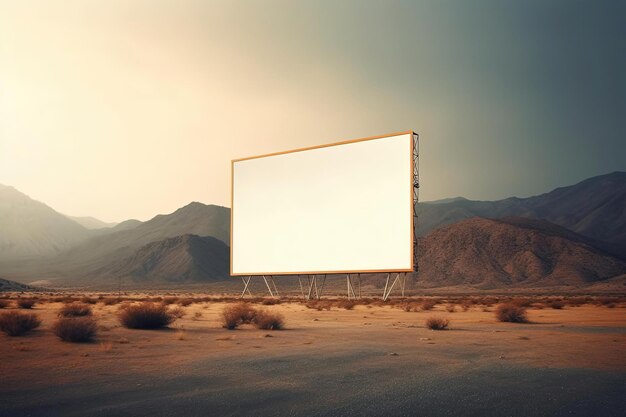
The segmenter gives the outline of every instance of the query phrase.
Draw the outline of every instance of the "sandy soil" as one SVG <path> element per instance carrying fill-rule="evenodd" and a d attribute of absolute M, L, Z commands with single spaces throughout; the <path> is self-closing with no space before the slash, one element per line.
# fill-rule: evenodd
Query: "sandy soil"
<path fill-rule="evenodd" d="M 357 306 L 352 310 L 316 311 L 295 302 L 265 307 L 283 313 L 287 320 L 286 331 L 265 331 L 247 327 L 232 331 L 220 328 L 219 316 L 223 303 L 198 303 L 185 308 L 187 315 L 166 330 L 129 330 L 120 326 L 116 317 L 117 306 L 95 305 L 94 312 L 101 327 L 96 343 L 72 344 L 59 341 L 50 330 L 61 303 L 44 303 L 33 309 L 44 320 L 41 328 L 23 337 L 0 336 L 0 416 L 9 415 L 246 415 L 387 415 L 506 415 L 517 416 L 540 415 L 626 415 L 626 309 L 591 306 L 529 310 L 530 324 L 497 323 L 492 311 L 484 312 L 481 307 L 450 313 L 438 305 L 433 311 L 409 312 L 385 306 Z M 424 327 L 425 318 L 436 315 L 451 319 L 450 331 L 431 331 Z"/>

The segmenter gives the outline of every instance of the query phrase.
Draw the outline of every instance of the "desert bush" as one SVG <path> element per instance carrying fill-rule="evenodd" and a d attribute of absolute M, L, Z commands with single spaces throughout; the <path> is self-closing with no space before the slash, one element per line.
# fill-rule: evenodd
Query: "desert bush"
<path fill-rule="evenodd" d="M 79 300 L 83 303 L 88 304 L 96 304 L 98 300 L 94 298 L 90 297 L 84 297 Z"/>
<path fill-rule="evenodd" d="M 26 309 L 31 309 L 36 303 L 36 299 L 20 298 L 18 299 L 17 300 L 17 305 L 19 308 Z"/>
<path fill-rule="evenodd" d="M 185 309 L 179 306 L 175 306 L 177 307 L 173 307 L 168 310 L 169 314 L 170 314 L 177 319 L 179 319 L 185 316 L 187 314 L 186 313 Z"/>
<path fill-rule="evenodd" d="M 259 329 L 270 330 L 281 330 L 284 328 L 285 322 L 283 315 L 277 312 L 273 312 L 266 310 L 261 309 L 257 311 L 254 317 L 253 322 L 255 326 Z"/>
<path fill-rule="evenodd" d="M 62 340 L 67 342 L 78 343 L 90 342 L 95 338 L 97 331 L 97 323 L 92 317 L 75 317 L 62 317 L 57 320 L 53 326 L 53 333 Z"/>
<path fill-rule="evenodd" d="M 469 310 L 472 304 L 470 301 L 464 301 L 460 304 L 463 311 L 466 312 Z"/>
<path fill-rule="evenodd" d="M 164 297 L 162 301 L 163 304 L 167 305 L 176 303 L 178 301 L 178 297 L 173 297 L 169 296 L 171 297 Z"/>
<path fill-rule="evenodd" d="M 269 299 L 265 299 L 260 303 L 263 305 L 275 305 L 280 303 L 280 301 L 279 299 L 275 299 L 271 298 Z"/>
<path fill-rule="evenodd" d="M 448 304 L 446 307 L 446 311 L 451 313 L 455 311 L 455 305 L 453 304 Z"/>
<path fill-rule="evenodd" d="M 449 324 L 449 320 L 441 317 L 431 316 L 426 321 L 426 327 L 432 330 L 443 330 L 447 329 Z"/>
<path fill-rule="evenodd" d="M 512 303 L 505 303 L 498 306 L 495 312 L 497 319 L 502 322 L 524 323 L 527 322 L 526 310 L 525 308 Z"/>
<path fill-rule="evenodd" d="M 183 307 L 185 307 L 190 305 L 193 303 L 193 299 L 189 298 L 184 298 L 186 299 L 180 299 L 178 302 L 179 305 Z"/>
<path fill-rule="evenodd" d="M 239 325 L 252 323 L 258 311 L 248 303 L 243 302 L 227 306 L 222 311 L 222 319 L 223 327 L 231 330 L 236 329 Z"/>
<path fill-rule="evenodd" d="M 437 303 L 435 300 L 426 299 L 428 300 L 424 300 L 421 305 L 421 309 L 427 311 L 432 309 Z"/>
<path fill-rule="evenodd" d="M 554 309 L 561 309 L 563 308 L 565 304 L 560 300 L 553 300 L 549 302 L 549 306 Z"/>
<path fill-rule="evenodd" d="M 346 299 L 343 299 L 336 302 L 336 306 L 339 308 L 342 308 L 346 310 L 352 310 L 357 303 L 355 301 Z"/>
<path fill-rule="evenodd" d="M 124 305 L 118 312 L 118 317 L 121 324 L 125 327 L 133 329 L 156 329 L 166 327 L 177 319 L 169 312 L 166 305 L 160 303 L 142 302 L 143 303 Z"/>
<path fill-rule="evenodd" d="M 530 298 L 516 298 L 512 300 L 511 299 L 510 303 L 520 307 L 528 308 L 529 307 L 533 304 L 534 300 Z"/>
<path fill-rule="evenodd" d="M 17 311 L 10 311 L 0 314 L 0 330 L 10 336 L 19 336 L 40 326 L 41 322 L 35 313 L 24 313 Z"/>
<path fill-rule="evenodd" d="M 5 299 L 0 299 L 0 309 L 6 308 L 10 305 L 10 301 Z"/>
<path fill-rule="evenodd" d="M 63 306 L 60 310 L 58 314 L 59 317 L 73 317 L 88 316 L 92 314 L 92 309 L 90 305 L 82 303 L 76 303 L 67 304 Z"/>
<path fill-rule="evenodd" d="M 111 297 L 107 297 L 109 298 L 104 298 L 102 301 L 103 304 L 107 306 L 114 305 L 119 303 L 119 299 Z"/>

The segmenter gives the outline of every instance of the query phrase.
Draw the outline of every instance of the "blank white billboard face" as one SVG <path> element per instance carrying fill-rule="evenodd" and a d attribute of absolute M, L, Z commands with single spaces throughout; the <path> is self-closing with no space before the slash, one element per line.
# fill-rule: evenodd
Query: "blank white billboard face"
<path fill-rule="evenodd" d="M 413 185 L 412 132 L 391 136 L 353 141 L 333 145 L 232 161 L 231 275 L 274 275 L 289 274 L 394 271 L 413 271 Z"/>

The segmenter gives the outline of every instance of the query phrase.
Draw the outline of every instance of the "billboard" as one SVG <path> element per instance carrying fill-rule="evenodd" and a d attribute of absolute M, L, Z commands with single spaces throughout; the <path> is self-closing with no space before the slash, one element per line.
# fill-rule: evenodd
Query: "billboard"
<path fill-rule="evenodd" d="M 386 272 L 413 272 L 413 132 L 403 132 L 389 135 L 353 140 L 320 146 L 233 160 L 231 183 L 231 276 Z"/>

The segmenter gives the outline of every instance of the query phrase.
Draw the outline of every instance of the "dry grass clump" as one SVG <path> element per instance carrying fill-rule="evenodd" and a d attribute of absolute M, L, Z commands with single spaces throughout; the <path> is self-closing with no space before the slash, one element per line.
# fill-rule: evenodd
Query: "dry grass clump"
<path fill-rule="evenodd" d="M 526 309 L 518 305 L 511 303 L 505 303 L 499 305 L 495 311 L 496 317 L 499 321 L 504 322 L 520 323 L 524 323 L 528 322 L 526 314 Z"/>
<path fill-rule="evenodd" d="M 445 330 L 447 329 L 449 324 L 449 320 L 442 317 L 430 316 L 432 317 L 427 318 L 426 323 L 426 327 L 432 330 Z"/>
<path fill-rule="evenodd" d="M 178 300 L 178 304 L 183 307 L 186 307 L 192 304 L 193 303 L 193 299 L 189 298 L 184 298 L 186 299 L 182 299 Z"/>
<path fill-rule="evenodd" d="M 257 310 L 249 304 L 244 302 L 239 303 L 227 306 L 222 310 L 222 319 L 223 327 L 230 330 L 236 329 L 239 325 L 252 323 L 257 313 Z"/>
<path fill-rule="evenodd" d="M 159 303 L 144 302 L 137 304 L 123 305 L 118 312 L 118 317 L 122 326 L 132 329 L 159 329 L 167 326 L 176 320 L 176 317 L 168 310 L 166 305 Z"/>
<path fill-rule="evenodd" d="M 332 302 L 327 300 L 313 300 L 306 303 L 305 302 L 305 306 L 310 309 L 315 309 L 319 311 L 326 310 L 331 310 L 332 306 Z"/>
<path fill-rule="evenodd" d="M 428 299 L 426 300 L 424 300 L 421 305 L 421 309 L 425 311 L 432 310 L 437 303 L 437 301 Z"/>
<path fill-rule="evenodd" d="M 80 301 L 83 303 L 88 304 L 96 304 L 98 300 L 96 298 L 88 297 L 82 297 Z"/>
<path fill-rule="evenodd" d="M 95 337 L 97 332 L 97 323 L 92 317 L 60 317 L 53 326 L 53 333 L 63 341 L 75 343 L 83 343 L 92 341 Z"/>
<path fill-rule="evenodd" d="M 10 305 L 10 301 L 5 299 L 0 299 L 0 309 L 6 308 Z"/>
<path fill-rule="evenodd" d="M 75 317 L 90 316 L 92 313 L 92 307 L 87 304 L 75 302 L 76 303 L 67 304 L 63 306 L 60 310 L 58 314 L 59 317 Z"/>
<path fill-rule="evenodd" d="M 264 305 L 273 305 L 280 304 L 280 300 L 279 299 L 275 299 L 271 298 L 270 299 L 266 299 L 262 300 L 261 304 Z"/>
<path fill-rule="evenodd" d="M 355 301 L 347 299 L 344 299 L 340 300 L 335 303 L 336 307 L 345 309 L 346 310 L 352 310 L 357 303 Z"/>
<path fill-rule="evenodd" d="M 453 304 L 448 304 L 446 307 L 446 311 L 451 313 L 455 312 L 455 305 Z"/>
<path fill-rule="evenodd" d="M 19 298 L 16 302 L 18 307 L 24 309 L 30 309 L 36 304 L 37 300 L 33 299 L 23 298 Z"/>
<path fill-rule="evenodd" d="M 562 309 L 565 305 L 563 301 L 556 299 L 555 300 L 551 300 L 548 304 L 551 308 L 556 309 Z"/>
<path fill-rule="evenodd" d="M 163 304 L 167 305 L 176 303 L 178 301 L 178 297 L 174 297 L 170 296 L 171 297 L 164 297 L 162 301 Z"/>
<path fill-rule="evenodd" d="M 177 319 L 180 319 L 186 315 L 186 313 L 185 309 L 179 306 L 174 306 L 176 307 L 173 307 L 168 310 L 169 314 L 170 314 Z"/>
<path fill-rule="evenodd" d="M 285 324 L 285 320 L 283 315 L 277 312 L 273 312 L 261 309 L 257 311 L 255 316 L 253 320 L 254 324 L 258 329 L 269 330 L 282 330 Z"/>
<path fill-rule="evenodd" d="M 102 298 L 102 303 L 107 306 L 114 305 L 118 304 L 120 300 L 118 298 L 108 297 L 103 299 Z"/>
<path fill-rule="evenodd" d="M 0 330 L 10 336 L 19 336 L 40 326 L 41 322 L 35 313 L 24 313 L 17 311 L 10 311 L 0 314 Z"/>
<path fill-rule="evenodd" d="M 420 307 L 418 303 L 410 302 L 408 302 L 403 305 L 402 304 L 402 309 L 406 312 L 418 312 L 420 309 Z"/>

